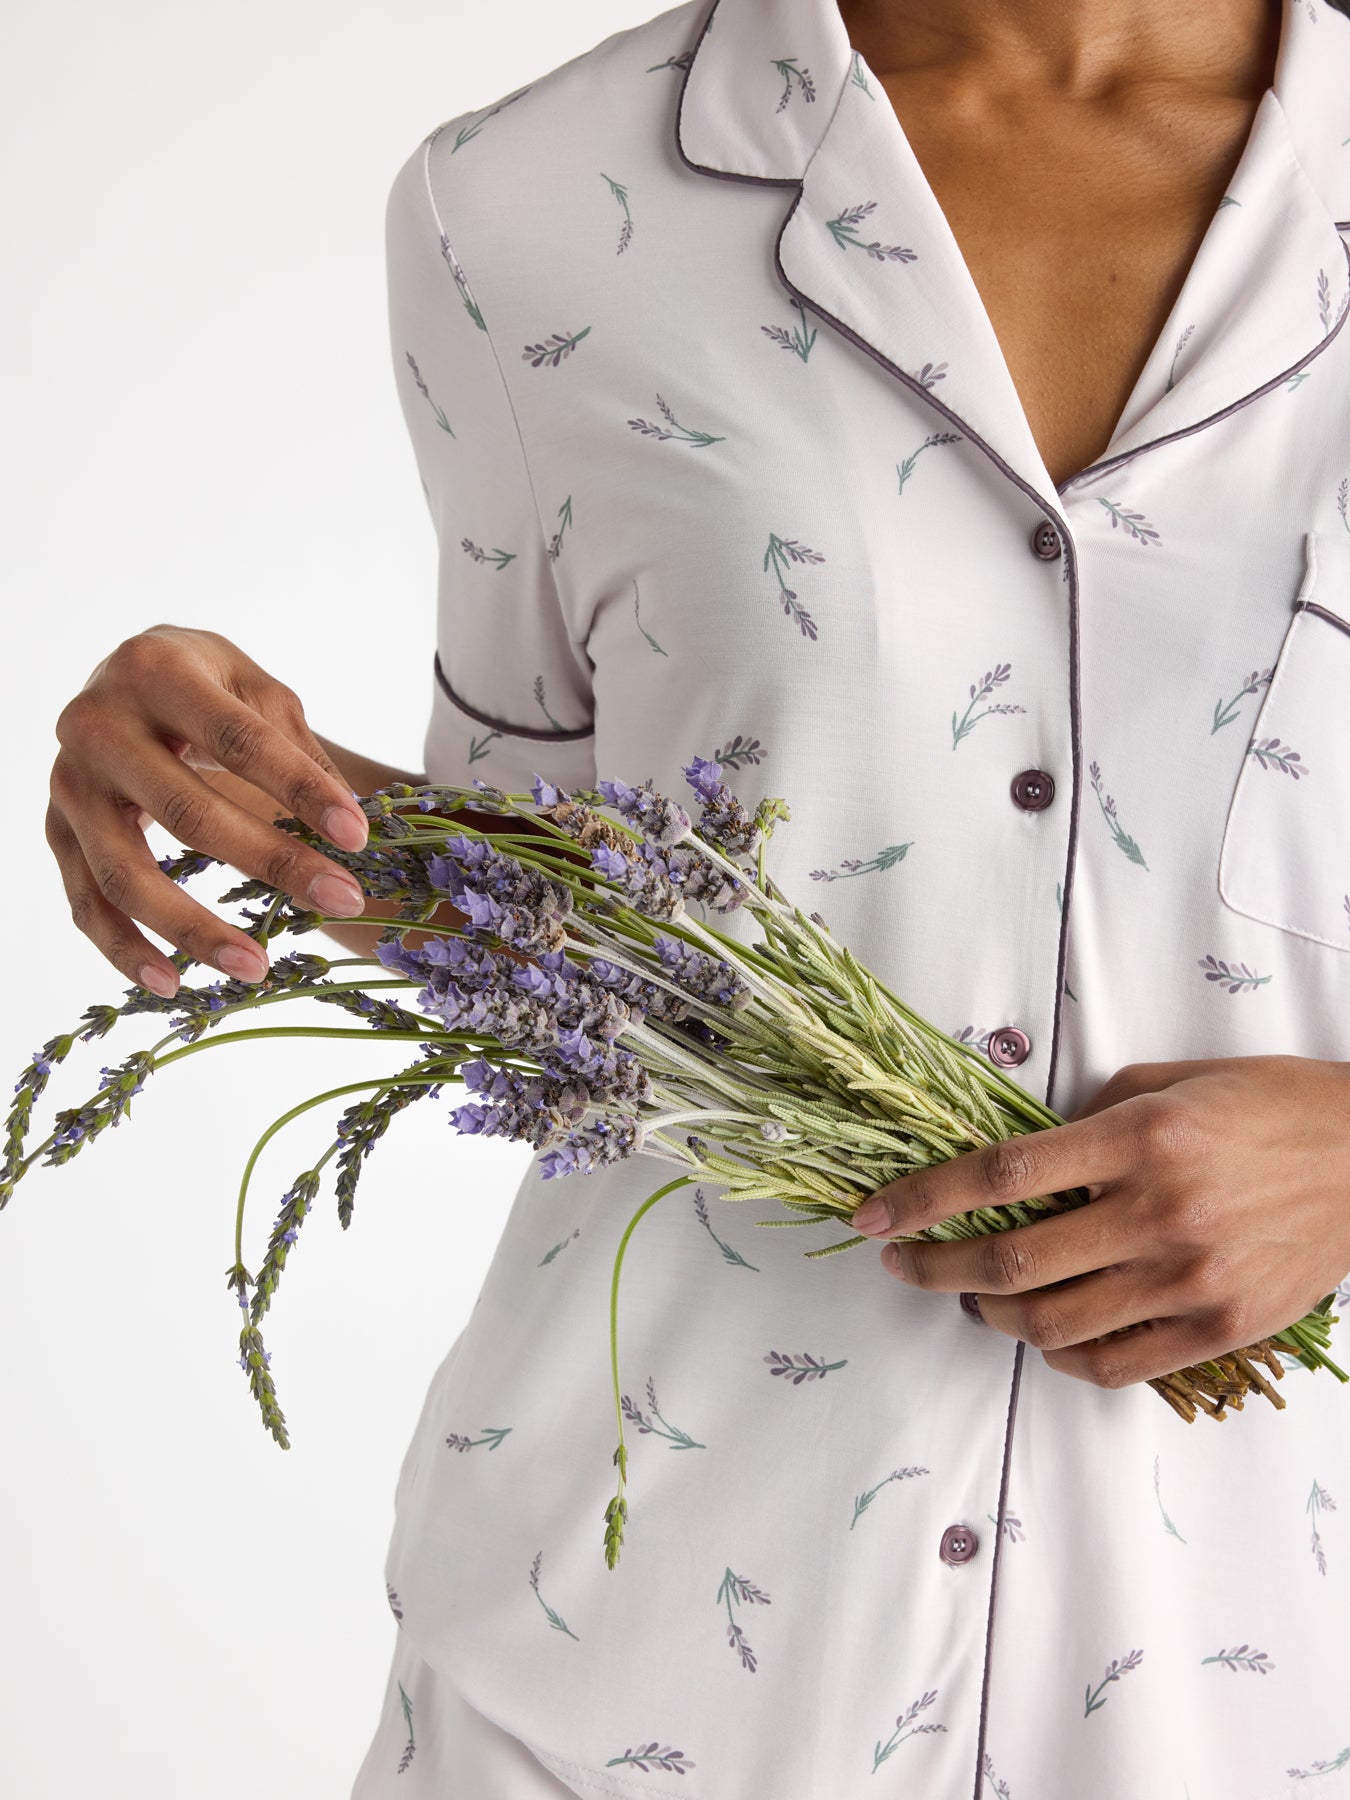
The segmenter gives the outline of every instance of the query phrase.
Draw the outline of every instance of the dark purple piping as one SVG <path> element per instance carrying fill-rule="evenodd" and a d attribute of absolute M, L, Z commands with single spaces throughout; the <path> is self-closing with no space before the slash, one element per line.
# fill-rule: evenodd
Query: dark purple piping
<path fill-rule="evenodd" d="M 542 730 L 511 725 L 475 709 L 455 693 L 444 673 L 437 650 L 434 655 L 434 666 L 436 678 L 443 691 L 455 706 L 472 718 L 508 736 L 532 740 L 551 741 L 577 740 L 591 736 L 595 729 L 594 722 L 583 728 L 571 730 Z"/>
<path fill-rule="evenodd" d="M 1145 451 L 1194 433 L 1224 418 L 1274 388 L 1321 353 L 1339 333 L 1350 313 L 1349 304 L 1331 331 L 1306 355 L 1284 372 L 1222 410 L 1192 425 L 1159 437 L 1113 458 L 1108 458 L 1070 477 L 1056 492 L 1062 496 L 1066 489 L 1088 478 L 1122 466 Z M 1350 266 L 1350 245 L 1343 243 L 1341 247 Z"/>
<path fill-rule="evenodd" d="M 1350 635 L 1350 623 L 1332 612 L 1311 601 L 1296 602 L 1294 610 L 1303 610 L 1314 614 L 1337 627 L 1342 631 Z"/>

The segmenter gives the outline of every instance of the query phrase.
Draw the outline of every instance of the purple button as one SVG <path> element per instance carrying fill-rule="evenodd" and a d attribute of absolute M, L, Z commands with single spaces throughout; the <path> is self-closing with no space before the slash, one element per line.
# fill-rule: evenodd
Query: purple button
<path fill-rule="evenodd" d="M 975 1532 L 965 1525 L 953 1524 L 944 1529 L 940 1543 L 939 1553 L 942 1560 L 951 1565 L 958 1565 L 967 1562 L 975 1555 L 979 1541 Z"/>
<path fill-rule="evenodd" d="M 1030 1040 L 1025 1032 L 1015 1026 L 1005 1026 L 990 1033 L 988 1041 L 988 1056 L 997 1066 L 1010 1067 L 1021 1064 L 1030 1053 Z"/>
<path fill-rule="evenodd" d="M 960 1292 L 960 1304 L 967 1314 L 976 1319 L 982 1321 L 983 1317 L 979 1303 L 978 1296 L 972 1292 Z"/>
<path fill-rule="evenodd" d="M 1047 771 L 1036 769 L 1025 769 L 1016 774 L 1010 785 L 1011 796 L 1016 804 L 1024 810 L 1042 810 L 1052 802 L 1055 789 L 1054 781 Z"/>
<path fill-rule="evenodd" d="M 1054 525 L 1048 520 L 1042 520 L 1031 535 L 1031 546 L 1036 556 L 1044 560 L 1053 560 L 1062 554 L 1062 546 L 1060 536 Z"/>

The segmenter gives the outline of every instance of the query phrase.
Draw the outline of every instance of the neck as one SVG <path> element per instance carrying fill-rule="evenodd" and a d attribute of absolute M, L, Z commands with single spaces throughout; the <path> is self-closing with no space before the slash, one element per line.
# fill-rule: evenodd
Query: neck
<path fill-rule="evenodd" d="M 1003 87 L 1039 89 L 1058 98 L 1088 100 L 1138 85 L 1177 84 L 1218 94 L 1259 98 L 1271 81 L 1281 22 L 1281 0 L 1209 0 L 1205 5 L 1181 6 L 1170 0 L 863 0 L 837 0 L 849 39 L 878 77 L 911 77 L 987 93 Z"/>

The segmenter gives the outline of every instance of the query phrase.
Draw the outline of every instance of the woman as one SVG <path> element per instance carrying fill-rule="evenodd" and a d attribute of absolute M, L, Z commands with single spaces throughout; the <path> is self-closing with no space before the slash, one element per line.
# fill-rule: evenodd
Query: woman
<path fill-rule="evenodd" d="M 425 138 L 394 179 L 388 211 L 391 340 L 400 394 L 443 558 L 425 778 L 507 786 L 646 778 L 678 797 L 693 757 L 715 758 L 746 803 L 781 793 L 795 814 L 775 838 L 775 873 L 919 1011 L 983 1049 L 1072 1122 L 890 1186 L 860 1226 L 884 1239 L 982 1203 L 1087 1183 L 1095 1204 L 990 1241 L 813 1260 L 706 1184 L 652 1209 L 628 1252 L 621 1323 L 633 1512 L 620 1566 L 604 1567 L 602 1515 L 612 1487 L 606 1301 L 617 1235 L 662 1172 L 641 1156 L 563 1186 L 526 1173 L 472 1317 L 435 1376 L 400 1474 L 386 1574 L 398 1632 L 385 1707 L 354 1797 L 684 1794 L 695 1800 L 851 1800 L 884 1792 L 935 1800 L 1275 1800 L 1350 1790 L 1345 1634 L 1350 1580 L 1350 1393 L 1292 1363 L 1277 1397 L 1187 1424 L 1146 1382 L 1281 1329 L 1336 1287 L 1350 1305 L 1350 498 L 1350 17 L 1326 0 L 1177 9 L 1164 1 L 694 0 L 635 27 Z M 119 647 L 63 715 L 49 829 L 77 921 L 127 976 L 154 986 L 169 966 L 135 922 L 234 975 L 249 944 L 158 876 L 130 821 L 191 825 L 189 842 L 300 893 L 331 865 L 282 841 L 267 821 L 294 810 L 347 848 L 348 796 L 404 775 L 311 735 L 298 700 L 225 639 L 160 626 Z M 194 769 L 155 810 L 174 750 Z M 331 925 L 340 942 L 366 947 L 371 925 Z"/>

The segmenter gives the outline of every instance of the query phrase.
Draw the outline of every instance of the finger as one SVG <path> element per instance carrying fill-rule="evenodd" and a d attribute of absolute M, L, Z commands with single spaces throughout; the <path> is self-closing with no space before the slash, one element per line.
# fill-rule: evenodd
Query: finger
<path fill-rule="evenodd" d="M 1107 1335 L 1123 1331 L 1179 1308 L 1180 1300 L 1169 1301 L 1160 1292 L 1156 1275 L 1141 1265 L 1133 1264 L 1100 1269 L 1059 1285 L 1023 1293 L 979 1293 L 980 1313 L 986 1323 L 1047 1353 L 1086 1346 Z"/>
<path fill-rule="evenodd" d="M 184 844 L 214 857 L 297 899 L 302 906 L 340 917 L 355 917 L 363 910 L 364 898 L 354 876 L 291 833 L 279 830 L 217 792 L 161 744 L 130 737 L 111 746 L 124 797 L 92 803 L 87 795 L 59 800 L 102 892 L 115 907 L 143 921 L 153 930 L 172 938 L 170 923 L 195 915 L 197 933 L 210 920 L 218 944 L 230 943 L 229 928 L 215 914 L 188 899 L 160 869 L 127 816 L 137 809 L 147 810 Z M 249 955 L 262 954 L 245 933 L 232 933 Z M 108 862 L 112 889 L 99 871 Z"/>
<path fill-rule="evenodd" d="M 1139 1209 L 1119 1204 L 1119 1196 L 1109 1194 L 1103 1200 L 1027 1224 L 956 1241 L 892 1240 L 884 1245 L 881 1260 L 886 1269 L 909 1285 L 939 1291 L 974 1292 L 980 1295 L 1016 1295 L 1111 1267 L 1149 1251 Z"/>
<path fill-rule="evenodd" d="M 1084 1184 L 1113 1182 L 1129 1167 L 1132 1132 L 1122 1126 L 1123 1106 L 1086 1120 L 1033 1131 L 991 1144 L 901 1177 L 877 1190 L 851 1218 L 852 1227 L 866 1235 L 885 1236 L 915 1233 L 963 1212 L 1051 1194 Z"/>
<path fill-rule="evenodd" d="M 176 684 L 159 698 L 154 717 L 164 728 L 207 752 L 222 768 L 257 787 L 340 848 L 353 852 L 365 846 L 368 834 L 367 820 L 354 800 L 349 785 L 307 727 L 300 698 L 289 687 L 268 679 L 255 707 L 207 682 L 192 680 Z"/>
<path fill-rule="evenodd" d="M 1116 1070 L 1077 1111 L 1067 1116 L 1066 1122 L 1075 1122 L 1141 1094 L 1161 1091 L 1177 1082 L 1209 1071 L 1214 1065 L 1213 1058 L 1171 1062 L 1133 1063 Z"/>
<path fill-rule="evenodd" d="M 164 998 L 172 998 L 180 984 L 179 972 L 161 951 L 148 940 L 128 917 L 112 906 L 99 891 L 71 827 L 53 805 L 47 812 L 45 836 L 57 862 L 74 923 L 116 969 L 132 982 Z"/>
<path fill-rule="evenodd" d="M 1109 1389 L 1157 1378 L 1223 1356 L 1259 1340 L 1264 1333 L 1247 1325 L 1239 1310 L 1221 1308 L 1209 1312 L 1157 1317 L 1141 1322 L 1121 1334 L 1044 1353 L 1046 1362 L 1054 1369 Z"/>
<path fill-rule="evenodd" d="M 106 797 L 94 803 L 86 796 L 76 819 L 58 793 L 49 816 L 48 840 L 56 855 L 74 920 L 106 957 L 131 979 L 160 992 L 142 972 L 147 963 L 151 971 L 171 970 L 175 992 L 179 977 L 162 952 L 149 945 L 133 922 L 133 916 L 197 961 L 239 980 L 261 981 L 269 969 L 266 954 L 253 939 L 189 897 L 160 868 L 127 806 Z M 53 773 L 54 793 L 66 779 Z"/>

